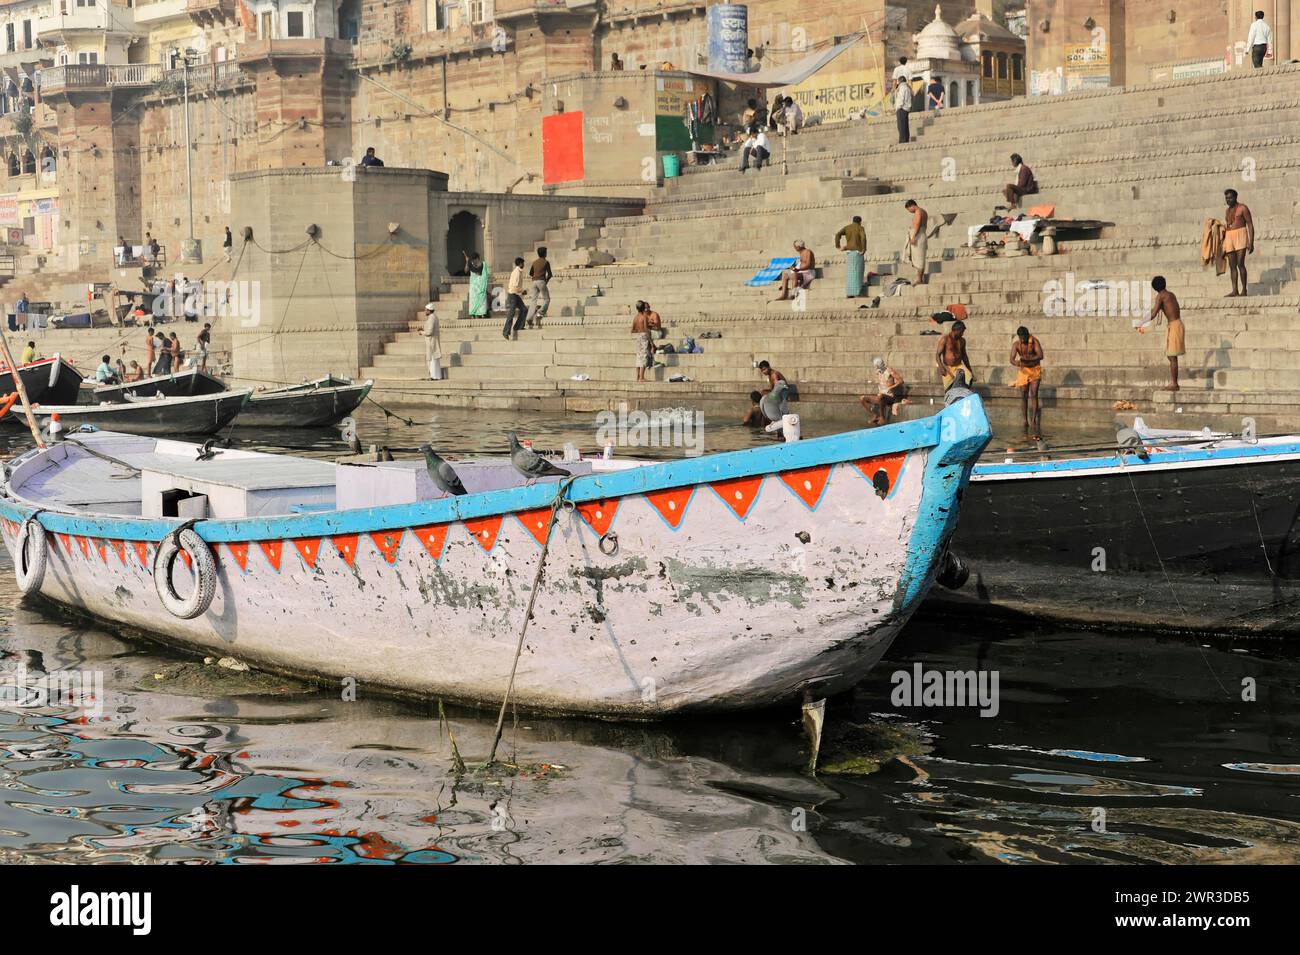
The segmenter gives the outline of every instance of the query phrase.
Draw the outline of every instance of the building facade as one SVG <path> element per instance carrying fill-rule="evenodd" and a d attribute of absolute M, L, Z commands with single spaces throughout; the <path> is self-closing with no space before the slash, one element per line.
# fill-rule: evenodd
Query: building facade
<path fill-rule="evenodd" d="M 708 69 L 708 4 L 686 0 L 0 0 L 0 62 L 4 75 L 0 137 L 5 164 L 0 184 L 0 239 L 60 260 L 69 271 L 104 267 L 119 236 L 136 243 L 148 231 L 176 251 L 192 233 L 214 249 L 230 219 L 230 177 L 255 170 L 351 164 L 372 146 L 389 166 L 444 170 L 455 192 L 632 195 L 654 180 L 664 145 L 679 150 L 681 114 L 708 93 L 719 124 L 733 123 L 749 97 L 769 98 L 772 91 L 700 81 L 690 71 Z M 1196 69 L 1239 68 L 1235 43 L 1244 43 L 1247 11 L 1260 5 L 1273 19 L 1278 57 L 1289 56 L 1294 0 L 1191 0 L 1173 9 L 1135 0 L 940 0 L 912 0 L 807 0 L 801 5 L 753 0 L 747 6 L 747 64 L 758 70 L 794 63 L 853 33 L 861 39 L 805 81 L 781 90 L 800 101 L 809 124 L 885 110 L 884 82 L 900 56 L 916 57 L 918 40 L 927 28 L 943 48 L 932 71 L 958 86 L 950 107 L 995 97 L 1150 79 Z"/>

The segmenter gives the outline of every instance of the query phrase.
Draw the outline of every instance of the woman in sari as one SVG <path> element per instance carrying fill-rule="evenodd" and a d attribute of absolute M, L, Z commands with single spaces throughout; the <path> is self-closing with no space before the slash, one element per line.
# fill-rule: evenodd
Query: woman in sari
<path fill-rule="evenodd" d="M 488 300 L 487 296 L 489 279 L 488 270 L 477 252 L 472 255 L 464 253 L 466 257 L 466 263 L 469 275 L 469 284 L 470 290 L 468 304 L 470 317 L 484 317 L 488 315 Z"/>

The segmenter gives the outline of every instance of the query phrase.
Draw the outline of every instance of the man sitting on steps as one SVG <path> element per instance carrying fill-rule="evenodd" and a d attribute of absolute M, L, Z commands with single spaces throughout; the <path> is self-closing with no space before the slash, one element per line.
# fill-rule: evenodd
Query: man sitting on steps
<path fill-rule="evenodd" d="M 1023 161 L 1022 157 L 1018 154 L 1012 154 L 1010 158 L 1015 169 L 1016 177 L 1015 182 L 1009 183 L 1004 186 L 1003 194 L 1008 204 L 1009 209 L 1018 209 L 1020 198 L 1026 195 L 1036 194 L 1039 190 L 1032 171 Z"/>
<path fill-rule="evenodd" d="M 815 257 L 812 251 L 806 247 L 802 240 L 795 240 L 793 245 L 798 257 L 794 266 L 784 271 L 781 276 L 781 295 L 772 301 L 789 300 L 791 290 L 797 288 L 809 288 L 815 276 Z"/>
<path fill-rule="evenodd" d="M 767 134 L 755 125 L 750 125 L 748 132 L 748 137 L 744 142 L 742 148 L 740 172 L 745 173 L 752 158 L 755 170 L 759 169 L 770 160 L 770 149 Z"/>

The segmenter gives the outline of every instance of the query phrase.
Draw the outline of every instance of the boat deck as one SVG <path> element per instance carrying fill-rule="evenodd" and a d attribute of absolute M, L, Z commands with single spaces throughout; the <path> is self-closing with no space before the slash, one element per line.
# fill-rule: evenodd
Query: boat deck
<path fill-rule="evenodd" d="M 336 464 L 329 461 L 234 449 L 217 449 L 213 457 L 198 461 L 199 444 L 100 431 L 75 433 L 48 455 L 17 463 L 11 479 L 11 489 L 27 502 L 47 508 L 157 517 L 170 515 L 176 497 L 203 496 L 208 517 L 222 519 L 286 515 L 307 510 L 341 510 L 413 503 L 447 496 L 432 484 L 422 459 L 360 465 Z M 455 461 L 455 465 L 470 494 L 516 487 L 525 482 L 504 458 Z M 575 475 L 635 466 L 632 461 L 606 462 L 577 461 L 566 465 Z"/>

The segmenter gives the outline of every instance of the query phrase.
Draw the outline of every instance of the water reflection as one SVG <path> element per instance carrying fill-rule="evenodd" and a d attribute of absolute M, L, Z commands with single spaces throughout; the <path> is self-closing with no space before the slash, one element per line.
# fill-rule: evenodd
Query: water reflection
<path fill-rule="evenodd" d="M 0 861 L 234 864 L 629 862 L 1300 862 L 1300 805 L 1294 783 L 1300 762 L 1300 658 L 1291 644 L 1043 630 L 1005 623 L 983 629 L 968 620 L 914 620 L 879 669 L 849 698 L 832 701 L 829 720 L 874 738 L 893 734 L 919 742 L 914 749 L 849 754 L 882 767 L 874 775 L 807 778 L 795 711 L 654 725 L 523 719 L 507 731 L 508 773 L 455 773 L 451 739 L 468 764 L 481 762 L 491 745 L 492 714 L 453 710 L 444 725 L 434 709 L 368 698 L 346 703 L 337 694 L 263 674 L 235 674 L 106 632 L 18 598 L 8 560 L 0 558 L 0 670 L 40 676 L 74 669 L 102 675 L 102 691 L 92 705 L 0 703 Z M 513 426 L 544 447 L 595 444 L 591 421 L 511 412 L 430 412 L 412 428 L 369 408 L 361 417 L 364 442 L 411 447 L 435 434 L 449 451 L 486 452 Z M 919 662 L 927 669 L 998 669 L 1002 696 L 996 719 L 965 709 L 892 708 L 889 674 Z M 340 449 L 334 432 L 263 434 L 235 430 L 238 443 L 331 456 Z M 767 441 L 736 424 L 709 431 L 709 450 Z M 1257 700 L 1242 699 L 1243 680 L 1255 681 Z"/>

